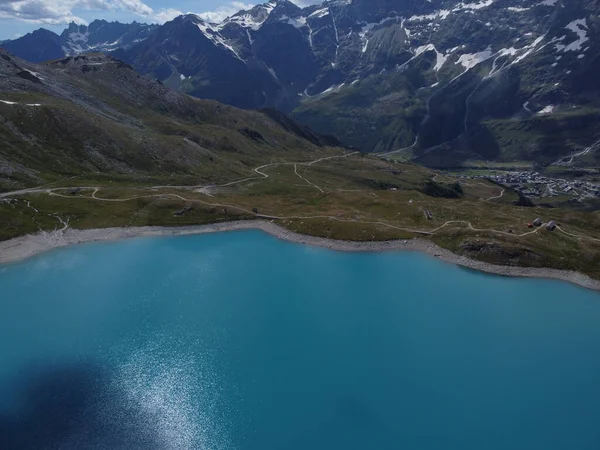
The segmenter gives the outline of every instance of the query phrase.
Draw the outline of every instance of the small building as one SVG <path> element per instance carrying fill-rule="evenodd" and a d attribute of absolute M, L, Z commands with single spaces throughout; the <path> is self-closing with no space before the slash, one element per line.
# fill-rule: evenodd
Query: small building
<path fill-rule="evenodd" d="M 553 231 L 555 230 L 557 226 L 556 222 L 552 220 L 547 224 L 546 229 L 549 231 Z"/>
<path fill-rule="evenodd" d="M 541 219 L 542 218 L 537 218 L 533 221 L 533 225 L 537 227 L 541 226 L 543 223 Z"/>
<path fill-rule="evenodd" d="M 192 211 L 192 208 L 190 207 L 186 207 L 181 210 L 175 212 L 174 215 L 178 217 L 183 216 L 188 212 Z"/>

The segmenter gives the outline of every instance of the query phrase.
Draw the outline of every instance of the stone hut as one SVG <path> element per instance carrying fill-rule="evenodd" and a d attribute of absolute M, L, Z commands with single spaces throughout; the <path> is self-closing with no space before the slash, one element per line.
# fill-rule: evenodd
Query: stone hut
<path fill-rule="evenodd" d="M 551 221 L 547 224 L 546 229 L 549 231 L 554 231 L 556 229 L 557 225 L 555 221 Z"/>
<path fill-rule="evenodd" d="M 533 221 L 533 225 L 537 227 L 541 226 L 543 223 L 541 219 L 542 218 L 537 218 Z"/>

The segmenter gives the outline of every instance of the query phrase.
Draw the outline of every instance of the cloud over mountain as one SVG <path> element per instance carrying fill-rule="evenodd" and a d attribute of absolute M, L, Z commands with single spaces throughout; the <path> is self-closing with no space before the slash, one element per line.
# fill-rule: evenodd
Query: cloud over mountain
<path fill-rule="evenodd" d="M 86 21 L 77 15 L 74 11 L 79 10 L 111 11 L 126 11 L 143 17 L 147 20 L 155 22 L 165 22 L 181 14 L 180 11 L 170 8 L 154 9 L 139 0 L 0 0 L 0 19 L 13 19 L 27 22 L 53 25 L 73 22 L 78 23 L 86 23 Z"/>

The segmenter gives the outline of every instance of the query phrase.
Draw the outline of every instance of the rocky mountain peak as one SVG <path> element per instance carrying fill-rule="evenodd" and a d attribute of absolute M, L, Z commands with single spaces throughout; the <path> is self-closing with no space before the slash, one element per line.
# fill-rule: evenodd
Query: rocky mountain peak
<path fill-rule="evenodd" d="M 87 25 L 82 24 L 78 24 L 74 22 L 70 22 L 68 26 L 63 32 L 60 36 L 68 36 L 74 34 L 82 34 L 86 33 L 88 29 Z"/>
<path fill-rule="evenodd" d="M 105 20 L 94 20 L 88 25 L 79 24 L 72 22 L 60 35 L 44 29 L 39 29 L 20 38 L 3 42 L 3 46 L 14 54 L 32 62 L 41 62 L 59 58 L 69 55 L 75 55 L 88 52 L 107 51 L 112 51 L 118 48 L 127 48 L 142 41 L 159 26 L 153 24 L 149 25 L 136 22 L 129 24 L 117 22 L 109 22 Z"/>

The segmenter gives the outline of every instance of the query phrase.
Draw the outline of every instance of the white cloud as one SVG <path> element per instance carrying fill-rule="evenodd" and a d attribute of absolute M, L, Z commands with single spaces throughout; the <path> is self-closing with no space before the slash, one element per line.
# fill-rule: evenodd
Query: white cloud
<path fill-rule="evenodd" d="M 180 11 L 170 8 L 155 10 L 140 0 L 0 0 L 0 19 L 15 19 L 21 21 L 42 24 L 49 24 L 54 25 L 72 22 L 81 23 L 87 23 L 75 14 L 73 10 L 124 11 L 138 15 L 150 21 L 162 23 L 181 14 Z"/>
<path fill-rule="evenodd" d="M 53 25 L 66 24 L 70 22 L 85 24 L 85 20 L 77 16 L 76 12 L 81 10 L 96 11 L 123 11 L 137 15 L 150 22 L 164 23 L 182 14 L 179 10 L 172 8 L 153 9 L 142 0 L 0 0 L 0 19 L 12 19 L 24 22 Z M 240 1 L 231 1 L 211 11 L 198 14 L 209 22 L 219 22 L 241 10 L 251 9 L 254 5 Z M 293 0 L 298 6 L 305 6 L 316 3 L 316 0 Z"/>
<path fill-rule="evenodd" d="M 50 0 L 0 0 L 0 18 L 7 19 L 15 19 L 28 22 L 32 22 L 46 24 L 55 24 L 66 23 L 72 21 L 79 23 L 86 23 L 71 12 L 70 1 Z"/>
<path fill-rule="evenodd" d="M 170 8 L 166 9 L 162 9 L 155 11 L 151 18 L 150 18 L 153 22 L 162 23 L 172 20 L 178 16 L 182 15 L 184 13 L 175 9 Z"/>
<path fill-rule="evenodd" d="M 152 16 L 154 13 L 153 9 L 139 0 L 109 0 L 106 2 L 112 5 L 113 9 L 120 9 L 132 12 L 139 15 L 144 16 Z"/>
<path fill-rule="evenodd" d="M 209 22 L 213 22 L 218 23 L 231 16 L 241 10 L 249 10 L 255 6 L 252 4 L 246 4 L 242 2 L 236 1 L 218 7 L 215 11 L 204 12 L 197 15 Z"/>

